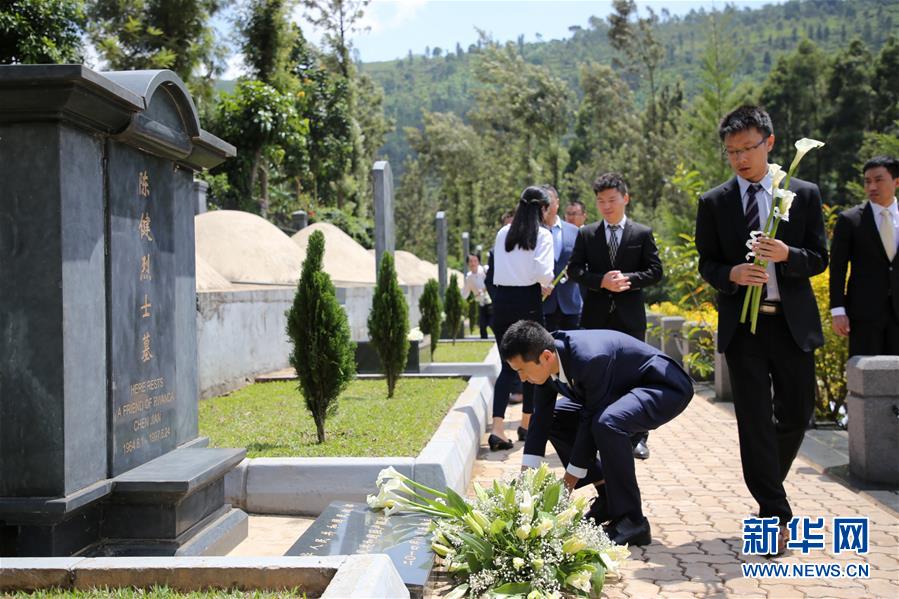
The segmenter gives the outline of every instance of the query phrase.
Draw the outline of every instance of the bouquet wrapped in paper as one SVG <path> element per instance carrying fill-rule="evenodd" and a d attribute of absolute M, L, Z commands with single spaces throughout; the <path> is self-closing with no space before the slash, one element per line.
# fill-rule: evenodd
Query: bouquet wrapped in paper
<path fill-rule="evenodd" d="M 784 172 L 778 164 L 769 164 L 769 174 L 772 179 L 772 208 L 768 215 L 763 230 L 752 231 L 746 245 L 749 251 L 746 256 L 746 260 L 753 260 L 754 264 L 767 268 L 767 261 L 756 257 L 753 247 L 759 237 L 775 238 L 779 225 L 781 221 L 789 222 L 789 214 L 792 203 L 796 194 L 788 189 L 789 183 L 803 157 L 810 151 L 825 146 L 823 142 L 807 138 L 803 138 L 794 143 L 797 151 L 788 172 Z M 739 322 L 744 323 L 749 317 L 751 333 L 755 334 L 762 291 L 761 286 L 748 286 L 746 292 Z"/>
<path fill-rule="evenodd" d="M 543 464 L 540 468 L 527 470 L 508 482 L 494 481 L 492 486 L 485 488 L 475 485 L 476 499 L 468 501 L 450 489 L 440 492 L 415 482 L 391 468 L 382 471 L 378 478 L 379 494 L 367 497 L 371 509 L 385 509 L 388 514 L 401 510 L 418 511 L 432 516 L 432 548 L 448 571 L 461 579 L 449 597 L 518 596 L 533 599 L 566 595 L 600 597 L 606 574 L 617 573 L 619 563 L 630 556 L 627 548 L 613 544 L 601 528 L 583 517 L 588 501 L 585 497 L 572 498 L 560 480 Z"/>

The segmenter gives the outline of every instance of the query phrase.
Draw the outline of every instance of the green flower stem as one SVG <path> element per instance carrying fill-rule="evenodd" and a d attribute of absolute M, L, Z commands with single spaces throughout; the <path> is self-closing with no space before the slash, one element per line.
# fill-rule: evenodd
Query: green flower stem
<path fill-rule="evenodd" d="M 562 278 L 567 275 L 567 271 L 568 265 L 566 265 L 556 278 L 552 282 L 550 286 L 555 287 Z M 541 300 L 545 302 L 549 296 L 543 296 Z"/>

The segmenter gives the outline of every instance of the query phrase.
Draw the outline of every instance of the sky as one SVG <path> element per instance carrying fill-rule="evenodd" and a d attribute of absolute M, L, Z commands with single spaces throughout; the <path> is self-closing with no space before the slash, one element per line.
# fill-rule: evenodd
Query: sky
<path fill-rule="evenodd" d="M 523 33 L 526 42 L 569 38 L 571 26 L 589 27 L 589 17 L 595 15 L 604 18 L 612 11 L 610 0 L 593 1 L 583 0 L 374 0 L 366 7 L 362 25 L 368 30 L 356 32 L 351 39 L 363 62 L 385 61 L 405 57 L 410 50 L 417 55 L 423 54 L 426 47 L 453 51 L 458 41 L 465 50 L 478 39 L 477 29 L 483 30 L 500 43 L 517 39 Z M 710 10 L 726 6 L 722 0 L 637 0 L 640 11 L 649 6 L 659 14 L 664 7 L 673 15 L 682 15 L 701 7 Z M 242 66 L 240 56 L 235 54 L 229 59 L 225 79 L 233 79 L 241 74 Z M 317 44 L 320 37 L 303 18 L 302 9 L 294 13 L 295 20 L 300 23 L 307 38 Z M 777 0 L 733 0 L 732 4 L 742 7 L 758 8 L 766 4 L 777 3 Z"/>

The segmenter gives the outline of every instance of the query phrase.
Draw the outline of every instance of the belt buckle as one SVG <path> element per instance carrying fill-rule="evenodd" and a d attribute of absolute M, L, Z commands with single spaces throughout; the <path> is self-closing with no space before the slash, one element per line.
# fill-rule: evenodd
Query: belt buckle
<path fill-rule="evenodd" d="M 759 313 L 767 315 L 776 315 L 780 313 L 780 307 L 776 305 L 769 303 L 763 303 L 765 302 L 759 304 Z"/>

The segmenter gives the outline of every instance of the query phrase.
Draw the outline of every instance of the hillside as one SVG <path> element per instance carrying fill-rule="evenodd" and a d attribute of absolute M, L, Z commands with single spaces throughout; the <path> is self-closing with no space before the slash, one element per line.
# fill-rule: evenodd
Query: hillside
<path fill-rule="evenodd" d="M 792 0 L 752 10 L 729 6 L 714 16 L 737 60 L 735 84 L 749 78 L 762 82 L 781 55 L 792 51 L 802 38 L 809 38 L 828 53 L 836 51 L 854 38 L 861 38 L 873 52 L 877 51 L 899 20 L 899 2 L 892 0 Z M 392 164 L 397 177 L 402 171 L 404 158 L 409 150 L 403 128 L 420 126 L 423 111 L 465 114 L 472 103 L 472 90 L 477 84 L 473 71 L 479 48 L 473 45 L 466 50 L 457 46 L 455 51 L 431 57 L 411 56 L 400 60 L 362 64 L 360 68 L 384 88 L 385 96 L 385 113 L 395 124 L 382 151 Z M 588 61 L 610 63 L 614 54 L 607 37 L 608 28 L 604 18 L 593 17 L 588 27 L 571 26 L 572 36 L 564 40 L 518 44 L 521 55 L 530 62 L 547 66 L 554 74 L 566 80 L 579 98 L 578 65 Z M 701 59 L 713 24 L 713 15 L 701 9 L 682 17 L 668 17 L 664 13 L 655 33 L 665 49 L 665 58 L 662 68 L 662 83 L 681 80 L 688 100 L 696 91 Z"/>

